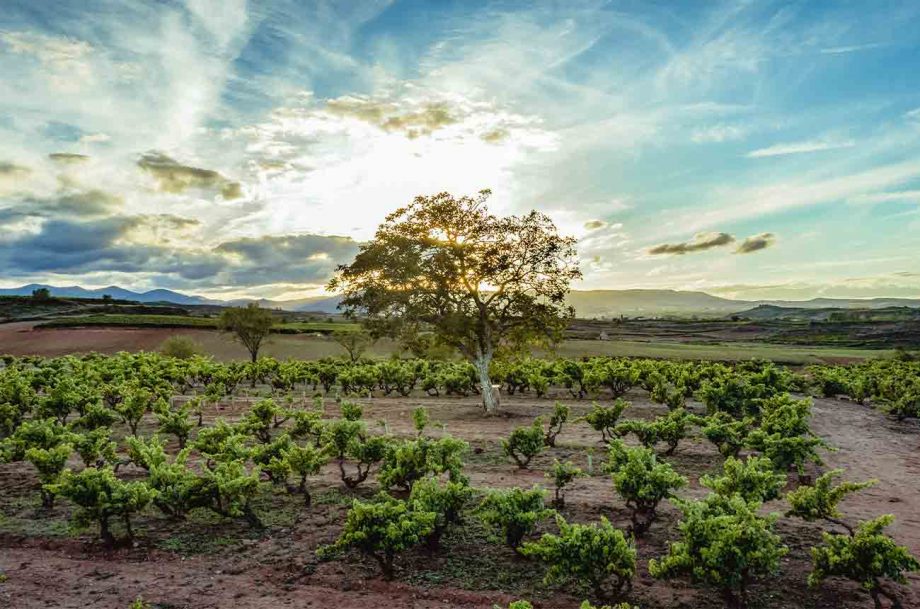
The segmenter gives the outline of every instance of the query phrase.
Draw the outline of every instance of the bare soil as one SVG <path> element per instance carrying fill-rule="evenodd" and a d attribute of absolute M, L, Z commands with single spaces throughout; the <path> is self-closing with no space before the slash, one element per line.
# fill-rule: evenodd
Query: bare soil
<path fill-rule="evenodd" d="M 457 607 L 486 609 L 519 598 L 531 599 L 537 608 L 575 608 L 586 594 L 543 585 L 544 566 L 518 558 L 510 550 L 493 541 L 470 514 L 462 527 L 448 534 L 439 552 L 417 550 L 399 558 L 396 581 L 383 582 L 372 564 L 353 554 L 331 562 L 318 562 L 314 549 L 336 538 L 352 497 L 374 494 L 373 481 L 351 493 L 343 488 L 332 467 L 313 483 L 314 505 L 304 509 L 300 497 L 266 489 L 256 508 L 267 525 L 264 531 L 252 530 L 240 522 L 195 512 L 186 522 L 171 522 L 152 509 L 136 517 L 136 546 L 107 552 L 96 541 L 94 529 L 78 532 L 66 527 L 71 508 L 63 500 L 50 511 L 40 510 L 37 479 L 27 463 L 0 465 L 0 569 L 8 579 L 0 585 L 0 608 L 123 608 L 139 596 L 158 608 L 218 608 L 335 607 L 340 609 Z M 603 515 L 624 528 L 628 522 L 627 510 L 598 466 L 605 453 L 596 433 L 582 423 L 568 425 L 559 437 L 558 446 L 537 457 L 528 470 L 519 470 L 501 455 L 499 441 L 513 429 L 552 409 L 552 400 L 503 396 L 502 414 L 485 418 L 475 398 L 375 398 L 365 402 L 366 421 L 385 421 L 392 434 L 411 434 L 411 410 L 420 404 L 429 408 L 432 420 L 445 426 L 432 434 L 448 433 L 471 442 L 466 471 L 476 488 L 545 485 L 543 474 L 555 458 L 569 459 L 587 469 L 588 454 L 593 454 L 594 474 L 573 483 L 563 513 L 569 521 L 589 522 Z M 850 522 L 891 512 L 897 519 L 889 532 L 915 554 L 920 554 L 920 431 L 915 424 L 893 422 L 875 410 L 846 401 L 815 400 L 813 427 L 838 451 L 827 455 L 825 468 L 846 467 L 848 480 L 877 479 L 877 485 L 848 499 L 842 508 Z M 821 526 L 783 517 L 776 528 L 790 549 L 778 576 L 754 587 L 755 608 L 870 608 L 872 600 L 852 583 L 832 580 L 816 591 L 805 584 L 810 565 L 809 548 L 820 541 Z M 662 554 L 675 535 L 679 512 L 664 504 L 659 522 L 638 542 L 639 568 L 629 600 L 644 609 L 680 607 L 703 608 L 723 606 L 717 593 L 680 582 L 660 582 L 647 575 L 648 559 Z M 703 438 L 691 438 L 682 442 L 671 461 L 692 483 L 683 496 L 702 496 L 698 476 L 718 468 L 722 460 Z M 652 418 L 665 410 L 636 393 L 626 418 Z M 243 397 L 208 414 L 207 420 L 238 417 L 251 400 Z M 905 608 L 920 607 L 920 577 L 911 576 L 913 588 L 898 587 Z M 590 404 L 572 400 L 573 414 L 583 414 Z M 764 509 L 782 512 L 785 506 L 778 500 Z M 141 432 L 151 434 L 155 423 L 146 421 Z M 338 413 L 329 401 L 328 414 Z"/>

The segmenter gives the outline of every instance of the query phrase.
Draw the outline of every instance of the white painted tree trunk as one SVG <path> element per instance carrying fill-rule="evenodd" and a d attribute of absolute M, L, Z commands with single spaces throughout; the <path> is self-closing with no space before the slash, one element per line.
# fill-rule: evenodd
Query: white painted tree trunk
<path fill-rule="evenodd" d="M 486 413 L 490 414 L 495 412 L 499 405 L 498 392 L 498 388 L 492 385 L 489 373 L 489 368 L 492 358 L 490 353 L 480 353 L 474 363 L 476 369 L 479 377 L 480 391 L 482 396 L 484 409 Z"/>

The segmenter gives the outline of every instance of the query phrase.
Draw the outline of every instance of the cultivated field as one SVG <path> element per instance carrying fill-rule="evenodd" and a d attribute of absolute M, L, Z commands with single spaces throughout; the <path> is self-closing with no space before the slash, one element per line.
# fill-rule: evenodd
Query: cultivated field
<path fill-rule="evenodd" d="M 112 354 L 122 351 L 156 351 L 167 338 L 176 335 L 188 336 L 200 344 L 204 352 L 222 361 L 242 361 L 249 359 L 246 350 L 229 335 L 213 330 L 153 327 L 39 327 L 37 322 L 14 322 L 0 325 L 0 353 L 50 356 L 94 352 Z M 742 360 L 758 358 L 791 364 L 832 363 L 886 357 L 893 352 L 889 349 L 872 349 L 848 347 L 808 346 L 732 341 L 690 342 L 672 337 L 645 336 L 640 340 L 606 340 L 588 339 L 566 340 L 558 348 L 558 355 L 569 357 L 592 356 L 596 355 L 646 357 L 675 359 Z M 264 354 L 280 359 L 310 359 L 342 355 L 345 351 L 328 337 L 309 334 L 272 334 L 264 349 Z M 370 348 L 368 356 L 388 356 L 397 350 L 389 341 L 381 341 Z"/>
<path fill-rule="evenodd" d="M 556 586 L 544 584 L 545 565 L 522 557 L 489 534 L 474 508 L 488 490 L 553 485 L 544 475 L 556 459 L 571 462 L 589 473 L 567 487 L 565 506 L 557 509 L 569 522 L 596 522 L 603 516 L 622 529 L 629 527 L 630 511 L 602 467 L 608 456 L 600 434 L 580 418 L 592 411 L 591 398 L 577 399 L 555 382 L 540 399 L 532 391 L 503 396 L 499 416 L 484 416 L 477 396 L 444 395 L 446 385 L 436 387 L 441 396 L 426 395 L 418 387 L 407 396 L 354 397 L 340 402 L 333 394 L 377 381 L 349 380 L 339 372 L 341 388 L 315 400 L 310 383 L 285 389 L 283 369 L 266 372 L 241 372 L 231 395 L 200 403 L 202 427 L 191 426 L 191 467 L 205 472 L 212 457 L 195 438 L 224 420 L 246 435 L 251 459 L 264 444 L 253 425 L 253 409 L 273 388 L 260 382 L 250 388 L 246 374 L 273 378 L 275 400 L 291 413 L 312 411 L 321 426 L 346 420 L 345 404 L 361 404 L 365 429 L 372 435 L 384 434 L 395 447 L 416 437 L 412 411 L 423 406 L 431 420 L 422 435 L 432 441 L 449 436 L 469 443 L 461 468 L 474 492 L 460 523 L 449 527 L 438 549 L 415 547 L 399 553 L 394 581 L 381 580 L 376 563 L 353 550 L 325 562 L 316 557 L 317 548 L 338 538 L 353 499 L 371 500 L 382 487 L 375 478 L 388 461 L 371 466 L 369 479 L 352 490 L 343 485 L 335 459 L 309 479 L 313 505 L 304 506 L 304 496 L 262 479 L 247 501 L 263 526 L 255 528 L 243 518 L 221 516 L 210 510 L 195 507 L 183 518 L 170 518 L 150 504 L 132 517 L 134 542 L 114 549 L 101 544 L 97 527 L 71 528 L 74 503 L 60 496 L 52 508 L 43 508 L 35 469 L 23 460 L 0 465 L 0 573 L 0 605 L 12 607 L 125 607 L 139 595 L 154 607 L 342 607 L 490 608 L 524 597 L 540 608 L 574 608 L 591 592 L 576 585 Z M 887 531 L 914 554 L 920 554 L 920 432 L 914 419 L 894 420 L 873 403 L 818 397 L 813 400 L 809 427 L 835 451 L 820 451 L 825 465 L 806 463 L 802 482 L 790 474 L 785 490 L 790 490 L 832 468 L 844 468 L 846 481 L 877 480 L 876 485 L 848 497 L 842 504 L 842 518 L 853 523 L 890 512 L 897 519 Z M 854 583 L 831 578 L 815 589 L 805 583 L 811 567 L 810 548 L 820 543 L 826 525 L 783 516 L 774 529 L 788 548 L 777 573 L 750 587 L 752 608 L 862 608 L 872 603 Z M 676 537 L 681 513 L 666 500 L 650 530 L 636 539 L 637 568 L 627 600 L 644 609 L 724 606 L 716 591 L 684 581 L 651 578 L 647 561 L 663 555 Z M 700 485 L 700 476 L 719 473 L 724 459 L 694 425 L 672 454 L 658 453 L 690 482 L 676 493 L 682 499 L 701 499 L 710 491 Z M 515 428 L 529 426 L 536 416 L 549 417 L 556 401 L 572 410 L 554 446 L 542 450 L 525 469 L 518 468 L 503 452 L 502 443 Z M 622 396 L 631 403 L 621 420 L 648 422 L 670 415 L 668 406 L 652 401 L 647 390 L 634 385 Z M 175 437 L 164 432 L 163 421 L 149 411 L 138 419 L 136 433 L 141 439 L 161 434 L 169 461 L 180 450 Z M 920 606 L 920 577 L 910 575 L 911 587 L 895 586 L 906 607 Z M 117 470 L 124 481 L 144 481 L 150 474 L 135 457 Z M 846 368 L 815 369 L 816 389 L 826 391 Z M 128 427 L 116 421 L 111 430 L 121 459 L 132 454 L 127 448 Z M 206 384 L 170 396 L 171 411 L 207 392 Z M 269 438 L 295 433 L 296 419 L 265 426 Z M 759 511 L 783 513 L 789 506 L 782 498 L 768 501 Z M 708 406 L 690 397 L 685 404 L 688 413 L 704 417 Z M 552 520 L 546 517 L 526 539 L 557 530 Z M 602 405 L 612 403 L 606 390 L 588 387 Z M 74 454 L 66 465 L 78 471 L 84 467 Z M 654 372 L 657 364 L 637 362 L 637 367 Z M 67 423 L 82 429 L 74 412 Z M 712 368 L 683 368 L 713 374 Z M 627 445 L 638 445 L 630 434 Z"/>

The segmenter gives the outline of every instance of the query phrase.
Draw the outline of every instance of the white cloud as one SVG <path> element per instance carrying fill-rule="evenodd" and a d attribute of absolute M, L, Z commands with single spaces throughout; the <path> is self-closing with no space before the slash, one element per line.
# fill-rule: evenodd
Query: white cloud
<path fill-rule="evenodd" d="M 751 151 L 745 155 L 749 158 L 758 158 L 807 153 L 846 148 L 850 148 L 855 146 L 855 141 L 851 140 L 808 140 L 804 141 L 777 144 L 767 147 L 758 149 Z"/>

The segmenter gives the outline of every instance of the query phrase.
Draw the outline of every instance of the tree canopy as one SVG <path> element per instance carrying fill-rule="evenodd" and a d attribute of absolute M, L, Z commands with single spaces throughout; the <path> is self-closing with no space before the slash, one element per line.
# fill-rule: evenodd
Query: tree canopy
<path fill-rule="evenodd" d="M 521 216 L 500 217 L 490 213 L 485 204 L 491 193 L 485 189 L 476 196 L 456 198 L 448 193 L 416 197 L 412 203 L 391 213 L 379 227 L 373 240 L 362 246 L 352 265 L 341 265 L 328 288 L 344 292 L 342 306 L 349 315 L 363 315 L 370 330 L 377 335 L 400 335 L 407 326 L 420 325 L 430 329 L 441 342 L 454 347 L 476 366 L 486 411 L 495 409 L 488 369 L 496 349 L 536 341 L 557 341 L 574 311 L 565 301 L 571 281 L 580 277 L 574 238 L 561 236 L 547 215 L 534 211 Z"/>
<path fill-rule="evenodd" d="M 225 331 L 232 332 L 250 353 L 251 361 L 255 362 L 264 339 L 268 336 L 270 329 L 274 322 L 272 315 L 268 310 L 260 308 L 257 303 L 253 302 L 244 307 L 234 307 L 223 310 L 220 317 L 220 325 Z"/>

